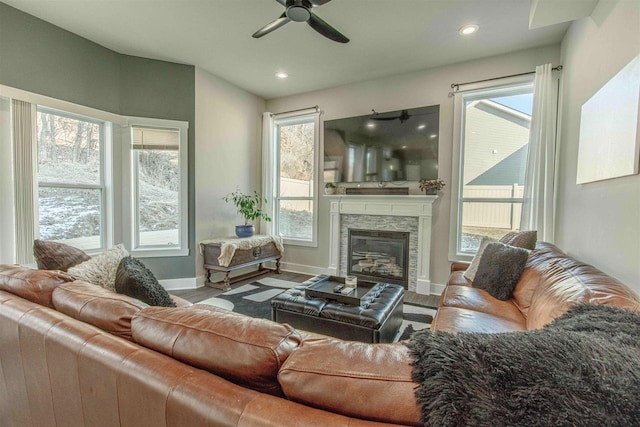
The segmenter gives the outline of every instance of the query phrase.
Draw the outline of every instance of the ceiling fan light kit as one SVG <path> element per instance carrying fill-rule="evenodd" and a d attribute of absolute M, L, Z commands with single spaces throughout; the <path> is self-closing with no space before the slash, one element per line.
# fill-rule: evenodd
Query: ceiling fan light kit
<path fill-rule="evenodd" d="M 290 21 L 299 22 L 305 22 L 320 34 L 334 41 L 341 43 L 348 43 L 349 39 L 319 17 L 312 11 L 312 8 L 318 7 L 332 0 L 275 0 L 285 7 L 285 11 L 274 21 L 261 28 L 252 35 L 255 38 L 259 38 L 281 27 Z"/>

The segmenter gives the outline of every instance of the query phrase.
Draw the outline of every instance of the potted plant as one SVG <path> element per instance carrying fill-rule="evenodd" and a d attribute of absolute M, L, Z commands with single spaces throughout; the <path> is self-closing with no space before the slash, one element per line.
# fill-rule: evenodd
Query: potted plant
<path fill-rule="evenodd" d="M 438 191 L 442 190 L 445 185 L 444 181 L 439 178 L 438 179 L 428 180 L 423 179 L 419 181 L 419 186 L 420 190 L 424 191 L 426 195 L 436 195 Z"/>
<path fill-rule="evenodd" d="M 331 182 L 327 182 L 326 184 L 325 182 L 325 194 L 330 195 L 334 194 L 336 189 L 335 184 Z"/>
<path fill-rule="evenodd" d="M 228 203 L 230 202 L 234 204 L 239 214 L 243 217 L 245 222 L 244 225 L 237 225 L 235 228 L 236 235 L 239 237 L 252 237 L 255 231 L 254 225 L 250 224 L 250 222 L 260 218 L 264 219 L 266 221 L 271 221 L 271 219 L 261 208 L 262 204 L 268 202 L 256 191 L 251 194 L 244 194 L 239 189 L 224 196 L 223 200 Z"/>

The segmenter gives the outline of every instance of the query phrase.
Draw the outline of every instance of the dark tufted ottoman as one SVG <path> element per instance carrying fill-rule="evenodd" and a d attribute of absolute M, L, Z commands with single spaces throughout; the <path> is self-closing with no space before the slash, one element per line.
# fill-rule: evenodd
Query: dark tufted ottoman
<path fill-rule="evenodd" d="M 305 290 L 308 285 L 317 282 L 317 278 L 312 278 L 299 286 L 288 290 L 272 299 L 272 320 L 282 323 L 287 323 L 296 328 L 303 330 L 332 336 L 347 340 L 375 343 L 382 342 L 392 342 L 399 331 L 403 318 L 404 287 L 398 285 L 382 283 L 372 284 L 371 288 L 362 299 L 361 306 L 343 304 L 318 298 L 309 298 L 305 296 Z"/>

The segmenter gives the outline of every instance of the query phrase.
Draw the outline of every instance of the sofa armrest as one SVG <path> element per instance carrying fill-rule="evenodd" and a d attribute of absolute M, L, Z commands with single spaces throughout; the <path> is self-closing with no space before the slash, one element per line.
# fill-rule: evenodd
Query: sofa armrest
<path fill-rule="evenodd" d="M 451 272 L 458 271 L 463 271 L 467 269 L 471 263 L 467 262 L 457 261 L 453 261 L 451 264 Z"/>

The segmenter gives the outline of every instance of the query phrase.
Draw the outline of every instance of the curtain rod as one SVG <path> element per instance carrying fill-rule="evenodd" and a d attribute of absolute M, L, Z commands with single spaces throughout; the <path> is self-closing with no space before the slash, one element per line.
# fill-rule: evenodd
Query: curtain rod
<path fill-rule="evenodd" d="M 535 74 L 535 71 L 526 72 L 499 77 L 491 78 L 480 80 L 461 83 L 452 83 L 451 88 L 455 91 L 459 91 L 459 86 L 477 83 L 492 81 L 506 78 L 523 76 L 524 75 Z M 557 71 L 561 71 L 564 67 L 561 65 L 556 66 L 558 67 L 553 67 L 552 70 Z"/>
<path fill-rule="evenodd" d="M 271 113 L 271 115 L 272 117 L 276 115 L 285 114 L 301 111 L 303 111 L 311 109 L 315 109 L 317 113 L 319 110 L 319 106 L 317 105 L 315 105 L 311 107 L 297 109 L 283 112 L 275 113 Z"/>

